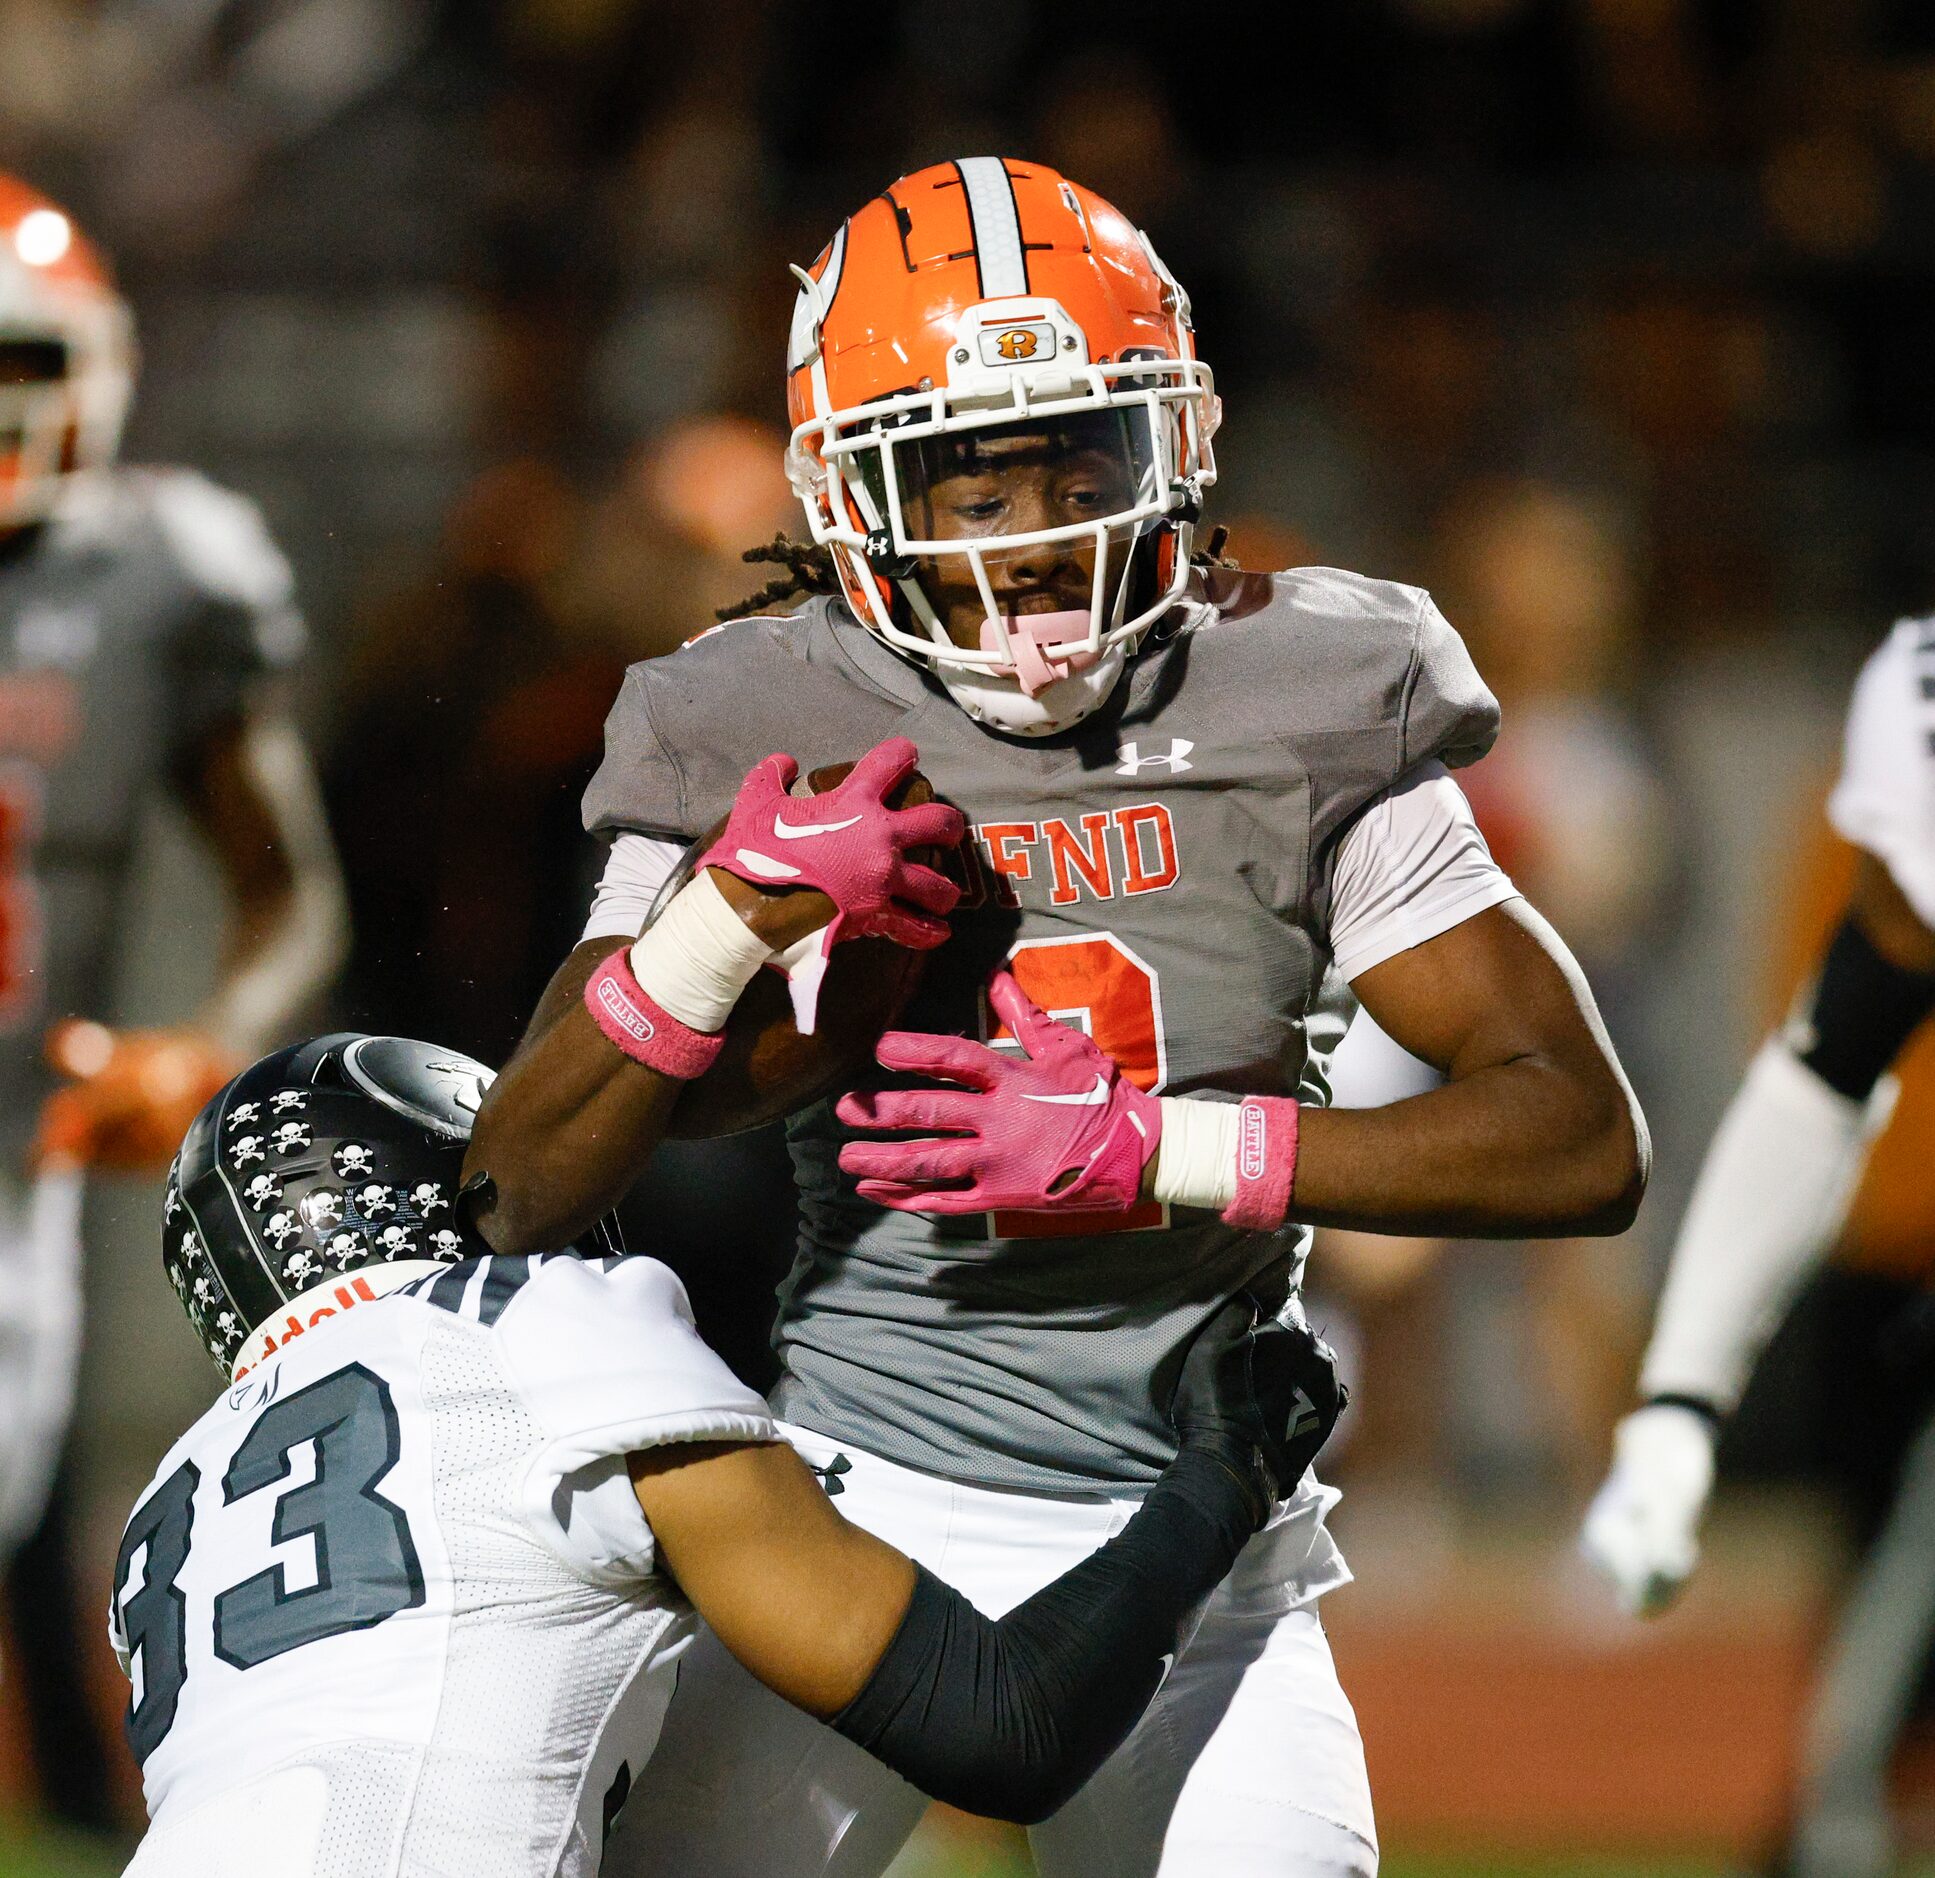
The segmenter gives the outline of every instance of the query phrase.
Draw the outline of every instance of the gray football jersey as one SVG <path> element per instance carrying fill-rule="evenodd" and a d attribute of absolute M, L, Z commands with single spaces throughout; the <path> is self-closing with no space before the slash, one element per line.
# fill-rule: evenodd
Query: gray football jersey
<path fill-rule="evenodd" d="M 17 1173 L 51 1081 L 40 1052 L 47 1025 L 62 1015 L 101 1015 L 109 989 L 142 806 L 156 784 L 167 782 L 207 730 L 235 709 L 255 676 L 293 660 L 304 642 L 287 567 L 253 505 L 188 472 L 120 470 L 87 480 L 44 528 L 0 546 L 0 1167 Z"/>
<path fill-rule="evenodd" d="M 607 754 L 585 800 L 589 829 L 696 836 L 727 810 L 745 770 L 770 751 L 787 750 L 805 768 L 853 757 L 896 732 L 917 743 L 923 772 L 971 821 L 965 894 L 948 943 L 931 955 L 906 1027 L 992 1037 L 982 987 L 1004 960 L 1040 1006 L 1087 1029 L 1144 1089 L 1233 1101 L 1253 1091 L 1326 1101 L 1325 1064 L 1349 1017 L 1350 993 L 1328 970 L 1328 895 L 1338 833 L 1371 798 L 1427 758 L 1462 766 L 1490 747 L 1499 714 L 1460 640 L 1423 591 L 1323 568 L 1212 577 L 1205 599 L 1144 647 L 1109 706 L 1068 735 L 1029 743 L 981 730 L 922 672 L 892 655 L 832 600 L 710 632 L 674 656 L 632 667 L 607 726 Z M 1280 1300 L 1298 1285 L 1309 1233 L 1245 1234 L 1210 1213 L 1147 1203 L 1111 1223 L 1001 1214 L 960 1222 L 885 1211 L 860 1200 L 835 1158 L 845 1134 L 825 1104 L 795 1117 L 788 1129 L 802 1203 L 802 1237 L 774 1333 L 785 1371 L 773 1400 L 780 1415 L 908 1464 L 965 1480 L 1051 1492 L 1153 1480 L 1174 1450 L 1165 1410 L 1183 1348 L 1209 1312 L 1246 1284 Z"/>

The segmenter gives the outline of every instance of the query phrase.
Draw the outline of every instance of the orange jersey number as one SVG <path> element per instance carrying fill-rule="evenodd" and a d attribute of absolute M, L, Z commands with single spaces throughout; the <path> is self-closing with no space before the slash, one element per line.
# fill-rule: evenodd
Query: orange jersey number
<path fill-rule="evenodd" d="M 1025 993 L 1053 1019 L 1079 1027 L 1118 1064 L 1129 1080 L 1146 1093 L 1158 1093 L 1167 1078 L 1159 976 L 1112 933 L 1104 932 L 1068 939 L 1019 941 L 1006 965 Z M 1168 1207 L 1150 1199 L 1120 1213 L 1070 1215 L 1001 1210 L 992 1215 L 992 1232 L 1003 1237 L 1077 1236 L 1117 1231 L 1158 1229 L 1168 1224 Z M 991 1019 L 984 1003 L 982 1024 L 991 1045 L 1015 1047 L 1011 1031 L 1004 1024 L 987 1029 Z"/>

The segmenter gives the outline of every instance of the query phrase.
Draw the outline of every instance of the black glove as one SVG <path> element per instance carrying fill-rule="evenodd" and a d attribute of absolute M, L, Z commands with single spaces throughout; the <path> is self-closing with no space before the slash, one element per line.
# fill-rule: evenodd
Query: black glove
<path fill-rule="evenodd" d="M 1212 1454 L 1249 1486 L 1259 1529 L 1279 1500 L 1293 1490 L 1329 1436 L 1348 1399 L 1332 1349 L 1304 1322 L 1300 1305 L 1292 1299 L 1285 1317 L 1266 1316 L 1249 1293 L 1239 1293 L 1206 1321 L 1186 1353 L 1170 1409 L 1182 1448 Z"/>

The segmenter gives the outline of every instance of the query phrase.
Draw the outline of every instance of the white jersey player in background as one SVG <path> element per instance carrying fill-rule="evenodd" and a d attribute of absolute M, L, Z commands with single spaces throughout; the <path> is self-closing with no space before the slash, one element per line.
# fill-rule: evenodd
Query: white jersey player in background
<path fill-rule="evenodd" d="M 132 1685 L 127 1727 L 154 1821 L 129 1878 L 592 1878 L 618 1814 L 655 1745 L 696 1609 L 755 1675 L 928 1789 L 981 1812 L 1039 1818 L 1087 1777 L 1142 1713 L 1201 1603 L 1321 1443 L 1340 1404 L 1330 1356 L 1311 1335 L 1228 1310 L 1192 1346 L 1172 1396 L 1181 1452 L 1115 1540 L 999 1623 L 840 1515 L 754 1394 L 699 1339 L 677 1277 L 647 1256 L 489 1256 L 455 1190 L 471 1119 L 490 1072 L 457 1054 L 396 1038 L 335 1035 L 272 1054 L 220 1093 L 189 1130 L 167 1192 L 162 1244 L 168 1275 L 230 1386 L 162 1460 L 120 1546 L 109 1626 Z"/>
<path fill-rule="evenodd" d="M 1784 1028 L 1763 1045 L 1715 1136 L 1683 1224 L 1639 1383 L 1643 1405 L 1618 1427 L 1612 1469 L 1585 1522 L 1583 1545 L 1634 1613 L 1653 1613 L 1669 1604 L 1697 1563 L 1699 1526 L 1713 1485 L 1716 1435 L 1739 1402 L 1753 1368 L 1803 1283 L 1832 1250 L 1871 1144 L 1889 1117 L 1894 1088 L 1885 1071 L 1935 1006 L 1935 616 L 1900 622 L 1859 677 L 1847 726 L 1843 772 L 1828 805 L 1834 829 L 1862 852 L 1854 893 L 1843 922 Z M 1833 1648 L 1805 1747 L 1794 1857 L 1799 1878 L 1862 1878 L 1892 1869 L 1887 1797 L 1888 1767 L 1935 1635 L 1935 1423 L 1911 1447 L 1889 1524 L 1866 1561 Z"/>
<path fill-rule="evenodd" d="M 121 468 L 115 459 L 134 380 L 133 322 L 104 262 L 64 210 L 0 172 L 0 1426 L 0 1566 L 20 1547 L 9 1596 L 32 1614 L 17 1653 L 50 1809 L 80 1824 L 109 1824 L 104 1765 L 74 1691 L 72 1602 L 60 1508 L 48 1499 L 72 1405 L 80 1336 L 80 1213 L 85 1169 L 161 1170 L 202 1101 L 243 1063 L 282 1037 L 329 980 L 345 946 L 344 903 L 307 758 L 274 685 L 305 643 L 288 567 L 252 504 L 186 471 Z M 122 950 L 143 810 L 163 792 L 185 809 L 222 873 L 230 913 L 217 984 L 201 1008 L 165 1030 L 111 1031 L 102 1022 Z"/>

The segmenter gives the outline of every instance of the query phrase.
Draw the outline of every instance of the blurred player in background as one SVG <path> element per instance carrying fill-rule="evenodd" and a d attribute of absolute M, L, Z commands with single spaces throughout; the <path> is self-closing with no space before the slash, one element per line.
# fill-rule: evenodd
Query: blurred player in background
<path fill-rule="evenodd" d="M 1582 1543 L 1633 1613 L 1654 1613 L 1669 1604 L 1694 1568 L 1721 1425 L 1738 1405 L 1756 1363 L 1802 1285 L 1833 1248 L 1872 1145 L 1888 1121 L 1896 1092 L 1887 1071 L 1935 1007 L 1935 617 L 1902 621 L 1861 673 L 1848 720 L 1842 774 L 1828 806 L 1834 829 L 1860 851 L 1854 886 L 1843 918 L 1785 1026 L 1762 1046 L 1714 1139 L 1680 1233 L 1639 1384 L 1643 1405 L 1618 1427 L 1612 1469 L 1587 1518 Z M 1894 1868 L 1887 1788 L 1895 1747 L 1920 1685 L 1935 1629 L 1935 1423 L 1926 1424 L 1905 1454 L 1892 1513 L 1867 1556 L 1844 1614 L 1810 1720 L 1792 1862 L 1799 1878 L 1870 1878 Z M 1935 1164 L 1935 1139 L 1918 1145 L 1923 1182 Z"/>
<path fill-rule="evenodd" d="M 161 1169 L 200 1104 L 323 989 L 343 950 L 345 926 L 334 861 L 303 746 L 268 680 L 290 666 L 304 646 L 288 568 L 251 504 L 187 471 L 121 469 L 114 461 L 135 371 L 131 319 L 106 266 L 68 215 L 17 180 L 0 173 L 0 1427 L 0 1560 L 13 1554 L 14 1639 L 35 1718 L 38 1759 L 55 1810 L 99 1825 L 98 1765 L 77 1706 L 71 1582 L 51 1486 L 71 1410 L 80 1331 L 79 1229 L 85 1171 Z M 172 793 L 205 839 L 229 891 L 230 915 L 217 984 L 203 1006 L 168 1030 L 116 1031 L 103 1024 L 122 947 L 140 816 L 158 787 Z"/>
<path fill-rule="evenodd" d="M 1262 575 L 1191 560 L 1219 410 L 1180 285 L 1113 207 L 1040 165 L 976 157 L 908 175 L 848 220 L 800 286 L 789 355 L 793 474 L 816 546 L 774 545 L 790 571 L 757 604 L 810 595 L 798 613 L 731 624 L 627 675 L 585 816 L 613 845 L 590 923 L 480 1115 L 470 1166 L 496 1183 L 484 1235 L 511 1252 L 567 1237 L 636 1178 L 653 1113 L 655 1051 L 697 1062 L 722 1016 L 717 986 L 766 962 L 722 916 L 712 977 L 675 986 L 639 1033 L 615 1029 L 605 1001 L 660 962 L 653 893 L 765 751 L 792 750 L 808 769 L 894 741 L 973 826 L 959 907 L 920 879 L 886 935 L 935 946 L 906 1032 L 881 1041 L 882 1064 L 965 1088 L 863 1090 L 790 1121 L 805 1229 L 780 1310 L 778 1415 L 852 1520 L 950 1572 L 983 1610 L 1005 1610 L 1115 1530 L 1174 1450 L 1159 1403 L 1182 1346 L 1225 1297 L 1249 1287 L 1292 1312 L 1312 1222 L 1481 1234 L 1619 1230 L 1645 1184 L 1645 1134 L 1576 967 L 1488 855 L 1448 771 L 1489 747 L 1498 713 L 1457 637 L 1423 592 L 1324 568 Z M 1079 1796 L 1031 1836 L 1045 1878 L 1291 1878 L 1370 1873 L 1378 1858 L 1362 1746 L 1315 1608 L 1348 1574 L 1323 1522 L 1333 1496 L 1307 1475 L 1207 1608 L 1147 1718 Z M 743 1878 L 883 1870 L 924 1810 L 921 1795 L 779 1703 L 702 1639 L 620 1870 Z M 707 861 L 730 888 L 807 880 L 841 900 L 825 849 L 864 809 L 786 795 L 791 769 L 776 762 L 763 820 L 741 802 Z M 1442 1091 L 1355 1117 L 1325 1112 L 1325 1067 L 1356 994 L 1401 1043 L 1450 1074 Z M 780 960 L 800 987 L 825 957 Z"/>

